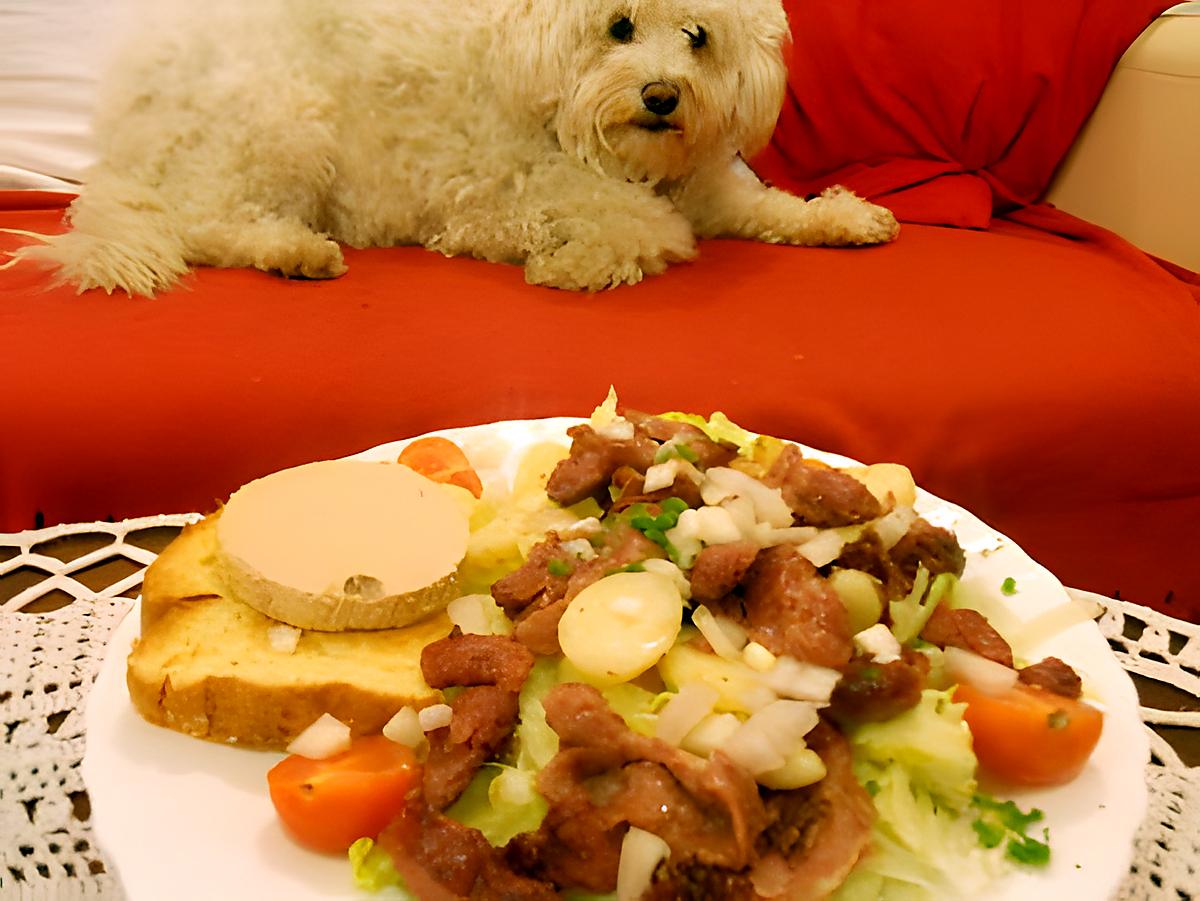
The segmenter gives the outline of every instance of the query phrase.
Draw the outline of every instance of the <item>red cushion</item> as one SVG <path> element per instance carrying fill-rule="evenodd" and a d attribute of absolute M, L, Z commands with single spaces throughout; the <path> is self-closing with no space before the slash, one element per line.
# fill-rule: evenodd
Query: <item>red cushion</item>
<path fill-rule="evenodd" d="M 754 164 L 763 177 L 802 196 L 840 183 L 891 208 L 904 221 L 986 228 L 992 214 L 1037 201 L 1100 96 L 1121 53 L 1172 0 L 976 0 L 958 3 L 911 0 L 784 0 L 792 26 L 793 44 L 788 97 L 771 145 Z"/>
<path fill-rule="evenodd" d="M 0 383 L 6 386 L 0 465 L 0 530 L 32 527 L 39 512 L 46 523 L 206 509 L 254 476 L 304 461 L 347 453 L 434 428 L 509 418 L 587 414 L 613 382 L 627 404 L 648 409 L 722 410 L 747 426 L 869 461 L 902 460 L 931 491 L 967 507 L 1020 542 L 1068 583 L 1153 604 L 1175 591 L 1174 611 L 1200 615 L 1200 571 L 1191 558 L 1200 515 L 1200 293 L 1106 232 L 1047 211 L 1039 225 L 1075 232 L 1070 239 L 1004 221 L 988 232 L 909 226 L 894 245 L 860 250 L 798 249 L 729 241 L 704 242 L 700 259 L 637 286 L 589 297 L 528 287 L 518 268 L 443 257 L 417 248 L 348 251 L 349 274 L 333 282 L 289 282 L 253 271 L 200 270 L 180 289 L 154 300 L 44 289 L 45 275 L 22 265 L 0 275 Z M 57 227 L 60 211 L 0 212 L 0 226 L 44 230 Z M 14 247 L 21 239 L 0 235 L 0 246 Z"/>

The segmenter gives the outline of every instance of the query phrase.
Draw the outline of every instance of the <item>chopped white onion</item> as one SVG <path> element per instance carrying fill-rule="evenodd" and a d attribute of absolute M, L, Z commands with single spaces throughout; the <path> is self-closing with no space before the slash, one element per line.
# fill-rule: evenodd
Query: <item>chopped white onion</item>
<path fill-rule="evenodd" d="M 815 706 L 805 702 L 779 699 L 751 715 L 729 738 L 720 745 L 720 749 L 738 765 L 754 776 L 782 768 L 790 755 L 802 745 L 802 738 L 820 721 Z"/>
<path fill-rule="evenodd" d="M 697 485 L 703 478 L 703 474 L 687 460 L 678 457 L 674 457 L 661 463 L 650 466 L 645 473 L 643 491 L 649 493 L 669 487 L 674 484 L 679 476 L 684 476 Z"/>
<path fill-rule="evenodd" d="M 622 842 L 618 868 L 616 893 L 617 901 L 639 901 L 650 886 L 653 874 L 659 863 L 670 856 L 670 847 L 662 838 L 636 827 L 630 827 Z"/>
<path fill-rule="evenodd" d="M 760 481 L 745 473 L 726 467 L 712 467 L 705 472 L 705 480 L 701 487 L 701 494 L 706 504 L 716 505 L 731 497 L 741 497 L 749 499 L 754 504 L 756 520 L 778 528 L 790 526 L 793 521 L 793 513 L 784 498 L 780 489 L 769 487 Z"/>
<path fill-rule="evenodd" d="M 633 423 L 618 415 L 605 425 L 594 430 L 602 437 L 613 441 L 629 440 L 634 437 L 635 432 Z"/>
<path fill-rule="evenodd" d="M 907 532 L 918 517 L 911 506 L 898 507 L 874 522 L 872 527 L 878 536 L 885 550 L 891 550 Z"/>
<path fill-rule="evenodd" d="M 559 530 L 559 536 L 570 539 L 591 537 L 603 531 L 603 526 L 598 518 L 591 516 L 580 520 L 564 528 Z"/>
<path fill-rule="evenodd" d="M 702 719 L 681 741 L 680 746 L 685 750 L 703 757 L 707 757 L 733 735 L 740 727 L 741 723 L 735 714 L 729 713 L 711 714 Z"/>
<path fill-rule="evenodd" d="M 748 642 L 741 652 L 744 661 L 749 667 L 757 672 L 764 673 L 773 668 L 777 660 L 777 656 L 759 642 Z"/>
<path fill-rule="evenodd" d="M 728 660 L 740 660 L 742 647 L 746 644 L 745 632 L 733 622 L 715 616 L 707 607 L 700 605 L 693 612 L 692 621 L 718 656 Z M 741 640 L 739 644 L 736 630 L 741 630 Z"/>
<path fill-rule="evenodd" d="M 448 726 L 452 717 L 452 708 L 446 704 L 436 704 L 422 708 L 418 713 L 419 724 L 423 732 L 428 732 Z"/>
<path fill-rule="evenodd" d="M 791 790 L 804 787 L 816 783 L 826 776 L 827 770 L 820 756 L 801 742 L 786 758 L 784 765 L 777 769 L 758 774 L 756 780 L 760 785 L 777 790 Z"/>
<path fill-rule="evenodd" d="M 560 546 L 562 550 L 576 558 L 585 561 L 593 559 L 598 555 L 590 541 L 585 538 L 576 538 L 563 542 Z"/>
<path fill-rule="evenodd" d="M 711 713 L 720 695 L 716 689 L 703 683 L 692 683 L 682 687 L 659 712 L 655 727 L 656 737 L 670 744 L 678 746 L 689 732 Z"/>
<path fill-rule="evenodd" d="M 650 558 L 641 562 L 645 571 L 666 576 L 672 580 L 684 600 L 691 599 L 691 585 L 686 575 L 680 567 L 669 560 L 658 558 Z"/>
<path fill-rule="evenodd" d="M 950 680 L 957 683 L 965 683 L 987 694 L 998 695 L 1010 690 L 1017 683 L 1018 675 L 1016 670 L 964 649 L 951 646 L 945 648 L 944 655 L 945 673 Z"/>
<path fill-rule="evenodd" d="M 465 634 L 490 635 L 493 631 L 491 621 L 483 605 L 485 599 L 489 602 L 493 599 L 489 596 L 474 594 L 457 598 L 449 603 L 446 608 L 446 612 L 451 622 Z"/>
<path fill-rule="evenodd" d="M 836 560 L 841 553 L 848 536 L 841 529 L 826 529 L 820 531 L 811 539 L 798 546 L 798 553 L 807 559 L 816 567 L 822 567 Z"/>
<path fill-rule="evenodd" d="M 828 704 L 831 695 L 841 677 L 840 673 L 836 670 L 801 661 L 791 656 L 780 655 L 771 669 L 762 674 L 761 681 L 778 695 L 790 699 L 807 701 L 821 705 Z"/>
<path fill-rule="evenodd" d="M 760 531 L 753 502 L 749 498 L 732 496 L 720 501 L 720 507 L 728 512 L 743 538 L 757 540 Z M 772 528 L 765 525 L 765 529 Z"/>
<path fill-rule="evenodd" d="M 421 727 L 418 713 L 412 706 L 404 706 L 383 727 L 382 734 L 391 741 L 412 748 L 418 747 L 424 738 L 424 731 Z"/>
<path fill-rule="evenodd" d="M 301 634 L 301 629 L 282 623 L 277 623 L 270 626 L 267 631 L 268 642 L 273 650 L 286 654 L 292 654 L 296 651 Z"/>
<path fill-rule="evenodd" d="M 760 727 L 751 725 L 751 721 L 747 720 L 728 738 L 718 747 L 733 763 L 753 776 L 782 767 L 786 761 L 785 756 L 776 747 L 770 736 Z"/>
<path fill-rule="evenodd" d="M 819 535 L 819 530 L 814 527 L 804 526 L 796 526 L 784 528 L 772 528 L 765 525 L 757 531 L 755 538 L 762 547 L 771 547 L 783 544 L 804 544 L 810 542 Z"/>
<path fill-rule="evenodd" d="M 326 712 L 296 737 L 287 747 L 287 753 L 313 759 L 325 759 L 348 749 L 351 742 L 351 728 Z"/>
<path fill-rule="evenodd" d="M 876 624 L 854 635 L 854 642 L 863 652 L 872 656 L 872 662 L 879 664 L 885 664 L 901 659 L 901 645 L 887 626 L 881 623 Z"/>

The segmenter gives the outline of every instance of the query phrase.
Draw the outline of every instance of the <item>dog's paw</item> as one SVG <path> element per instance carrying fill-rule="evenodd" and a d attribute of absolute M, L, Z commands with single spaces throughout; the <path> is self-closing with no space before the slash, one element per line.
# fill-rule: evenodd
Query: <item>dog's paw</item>
<path fill-rule="evenodd" d="M 570 290 L 592 292 L 640 282 L 644 276 L 661 274 L 670 264 L 693 259 L 696 254 L 695 239 L 687 222 L 679 216 L 655 225 L 667 226 L 658 229 L 643 225 L 641 233 L 630 231 L 622 235 L 613 235 L 608 243 L 598 240 L 569 240 L 550 250 L 532 254 L 525 260 L 525 274 L 527 283 Z"/>
<path fill-rule="evenodd" d="M 826 190 L 819 198 L 809 202 L 820 207 L 820 216 L 823 233 L 821 243 L 836 246 L 878 244 L 894 240 L 899 235 L 899 225 L 894 215 L 890 210 L 864 200 L 845 188 L 837 186 Z"/>
<path fill-rule="evenodd" d="M 332 279 L 342 275 L 348 270 L 338 243 L 331 240 L 316 239 L 311 241 L 306 241 L 292 248 L 278 250 L 263 268 L 269 269 L 289 278 L 316 279 Z"/>

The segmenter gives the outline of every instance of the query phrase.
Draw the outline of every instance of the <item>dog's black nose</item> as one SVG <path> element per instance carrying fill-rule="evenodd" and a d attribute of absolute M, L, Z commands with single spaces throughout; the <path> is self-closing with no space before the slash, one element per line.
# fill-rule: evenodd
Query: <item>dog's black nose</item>
<path fill-rule="evenodd" d="M 644 106 L 648 111 L 657 115 L 665 116 L 674 111 L 678 104 L 679 92 L 677 88 L 665 82 L 654 82 L 644 86 L 641 93 Z"/>

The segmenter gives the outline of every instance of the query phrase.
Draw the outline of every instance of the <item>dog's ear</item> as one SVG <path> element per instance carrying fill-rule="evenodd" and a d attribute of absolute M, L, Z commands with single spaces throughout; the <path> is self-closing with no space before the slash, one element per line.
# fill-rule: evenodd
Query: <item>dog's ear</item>
<path fill-rule="evenodd" d="M 787 82 L 786 52 L 790 39 L 786 16 L 778 0 L 752 0 L 742 4 L 746 56 L 740 68 L 733 128 L 738 150 L 742 157 L 748 159 L 764 148 L 771 138 L 784 98 Z"/>
<path fill-rule="evenodd" d="M 584 3 L 579 0 L 509 0 L 496 3 L 494 24 L 493 51 L 498 74 L 502 74 L 507 101 L 515 112 L 532 113 L 544 120 L 553 118 L 582 38 Z"/>

